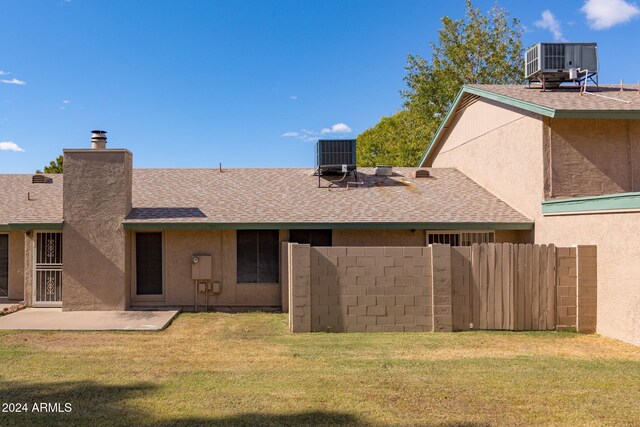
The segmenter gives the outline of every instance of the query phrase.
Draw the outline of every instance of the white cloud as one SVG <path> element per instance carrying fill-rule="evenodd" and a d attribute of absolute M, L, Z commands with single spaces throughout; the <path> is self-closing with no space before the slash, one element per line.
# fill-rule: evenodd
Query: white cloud
<path fill-rule="evenodd" d="M 303 141 L 308 142 L 314 142 L 318 140 L 320 135 L 325 135 L 339 133 L 348 133 L 352 131 L 350 127 L 343 123 L 337 123 L 329 128 L 324 128 L 320 131 L 312 130 L 304 128 L 299 132 L 286 132 L 280 136 L 287 137 L 294 137 Z"/>
<path fill-rule="evenodd" d="M 19 80 L 15 78 L 14 78 L 10 80 L 4 79 L 0 80 L 0 82 L 5 83 L 3 84 L 21 85 L 25 85 L 26 83 L 25 81 Z"/>
<path fill-rule="evenodd" d="M 0 151 L 9 151 L 20 152 L 24 152 L 25 150 L 12 141 L 3 141 L 5 142 L 0 142 Z"/>
<path fill-rule="evenodd" d="M 0 76 L 5 75 L 9 75 L 10 73 L 6 71 L 2 70 L 0 70 Z"/>
<path fill-rule="evenodd" d="M 330 133 L 350 133 L 352 130 L 349 126 L 344 123 L 339 123 L 332 125 L 331 128 L 326 128 L 322 129 L 321 133 L 325 134 Z"/>
<path fill-rule="evenodd" d="M 293 95 L 289 97 L 289 99 L 294 100 L 298 100 L 298 96 Z"/>
<path fill-rule="evenodd" d="M 72 102 L 69 100 L 63 100 L 62 103 L 64 104 L 68 104 Z"/>
<path fill-rule="evenodd" d="M 631 4 L 624 0 L 586 0 L 581 10 L 585 14 L 591 28 L 597 30 L 602 30 L 610 28 L 617 25 L 625 23 L 639 16 L 640 10 L 635 4 Z"/>
<path fill-rule="evenodd" d="M 555 41 L 559 41 L 561 42 L 566 41 L 563 34 L 560 21 L 556 18 L 550 10 L 544 10 L 541 15 L 541 19 L 535 22 L 534 25 L 539 28 L 547 30 L 551 32 Z"/>

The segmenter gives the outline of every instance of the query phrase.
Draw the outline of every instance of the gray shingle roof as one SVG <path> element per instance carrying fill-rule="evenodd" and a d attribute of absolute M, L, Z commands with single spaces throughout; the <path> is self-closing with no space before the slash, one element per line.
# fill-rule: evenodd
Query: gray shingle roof
<path fill-rule="evenodd" d="M 134 208 L 128 217 L 128 221 L 245 223 L 338 223 L 361 222 L 530 222 L 526 218 L 455 169 L 432 169 L 432 179 L 410 179 L 413 168 L 395 168 L 396 176 L 386 180 L 373 176 L 373 169 L 361 169 L 360 179 L 365 183 L 361 188 L 317 188 L 317 178 L 311 169 L 228 169 L 221 172 L 214 169 L 148 169 L 136 170 L 134 176 Z"/>
<path fill-rule="evenodd" d="M 52 179 L 52 183 L 44 184 L 32 184 L 32 175 L 22 174 L 0 174 L 0 224 L 21 223 L 61 223 L 63 218 L 62 207 L 62 175 L 46 174 Z"/>
<path fill-rule="evenodd" d="M 528 88 L 524 85 L 468 85 L 468 87 L 490 92 L 533 104 L 538 105 L 560 111 L 624 111 L 628 112 L 640 111 L 640 94 L 638 85 L 625 85 L 624 90 L 620 91 L 620 85 L 600 85 L 597 92 L 595 86 L 589 85 L 587 91 L 603 96 L 597 96 L 586 94 L 581 95 L 578 89 L 561 88 L 557 89 L 548 89 L 543 93 L 539 87 Z"/>
<path fill-rule="evenodd" d="M 365 183 L 359 188 L 317 188 L 318 180 L 311 169 L 225 169 L 222 173 L 215 169 L 135 169 L 133 176 L 133 208 L 124 222 L 143 223 L 215 223 L 238 224 L 275 223 L 472 223 L 531 223 L 530 220 L 453 168 L 431 168 L 431 178 L 413 179 L 411 175 L 415 168 L 396 168 L 392 178 L 375 177 L 372 169 L 361 169 L 360 179 Z M 53 184 L 31 184 L 31 175 L 0 175 L 0 224 L 23 222 L 60 222 L 62 218 L 62 176 L 53 175 Z M 31 192 L 33 201 L 27 201 L 27 192 Z M 323 178 L 323 185 L 329 184 Z"/>

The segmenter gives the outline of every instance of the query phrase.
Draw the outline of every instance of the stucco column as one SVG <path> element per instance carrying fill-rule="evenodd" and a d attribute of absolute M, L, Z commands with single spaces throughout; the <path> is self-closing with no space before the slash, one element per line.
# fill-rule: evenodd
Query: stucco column
<path fill-rule="evenodd" d="M 124 310 L 128 308 L 128 275 L 127 248 L 129 244 L 129 234 L 123 229 L 122 222 L 132 207 L 132 155 L 129 151 L 120 149 L 102 149 L 98 150 L 64 150 L 63 217 L 63 310 Z"/>
<path fill-rule="evenodd" d="M 432 244 L 431 246 L 432 285 L 433 327 L 433 332 L 453 332 L 453 326 L 451 263 L 451 249 L 449 245 Z"/>

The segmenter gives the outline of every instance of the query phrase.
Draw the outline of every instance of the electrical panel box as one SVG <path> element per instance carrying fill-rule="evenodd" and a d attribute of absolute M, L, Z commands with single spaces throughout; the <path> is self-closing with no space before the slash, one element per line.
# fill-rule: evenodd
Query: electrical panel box
<path fill-rule="evenodd" d="M 198 254 L 192 255 L 192 280 L 197 280 L 208 281 L 212 280 L 212 256 L 207 254 L 202 255 Z"/>

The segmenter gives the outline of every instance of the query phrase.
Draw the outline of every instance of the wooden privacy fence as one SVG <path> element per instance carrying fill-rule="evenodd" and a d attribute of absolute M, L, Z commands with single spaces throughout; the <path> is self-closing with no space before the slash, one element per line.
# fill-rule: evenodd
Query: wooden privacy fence
<path fill-rule="evenodd" d="M 452 247 L 452 287 L 454 304 L 453 311 L 453 326 L 455 330 L 478 329 L 525 330 L 554 330 L 557 326 L 556 303 L 557 298 L 556 291 L 557 271 L 556 264 L 557 254 L 555 245 L 491 244 L 474 244 L 470 247 Z"/>

